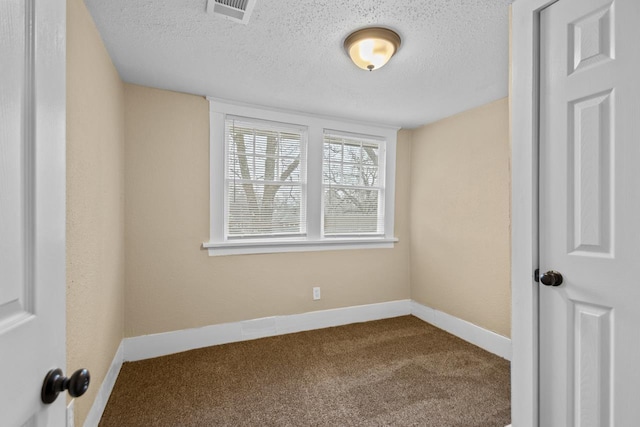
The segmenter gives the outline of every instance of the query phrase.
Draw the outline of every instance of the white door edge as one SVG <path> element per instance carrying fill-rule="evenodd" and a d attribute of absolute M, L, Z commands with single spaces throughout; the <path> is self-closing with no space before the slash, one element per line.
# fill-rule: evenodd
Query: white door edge
<path fill-rule="evenodd" d="M 511 63 L 511 80 L 510 89 L 511 111 L 512 181 L 512 271 L 511 279 L 512 289 L 512 349 L 511 376 L 512 424 L 520 427 L 538 427 L 538 287 L 533 278 L 533 272 L 538 266 L 538 170 L 539 52 L 539 12 L 558 0 L 515 0 L 512 6 Z"/>

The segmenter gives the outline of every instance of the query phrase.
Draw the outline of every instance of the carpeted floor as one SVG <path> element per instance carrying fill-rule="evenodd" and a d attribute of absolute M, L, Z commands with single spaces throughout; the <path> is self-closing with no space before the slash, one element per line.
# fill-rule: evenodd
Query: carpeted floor
<path fill-rule="evenodd" d="M 99 427 L 148 426 L 426 426 L 503 427 L 510 424 L 510 383 L 509 362 L 461 340 L 412 316 L 396 318 L 210 347 L 143 361 L 124 364 Z"/>

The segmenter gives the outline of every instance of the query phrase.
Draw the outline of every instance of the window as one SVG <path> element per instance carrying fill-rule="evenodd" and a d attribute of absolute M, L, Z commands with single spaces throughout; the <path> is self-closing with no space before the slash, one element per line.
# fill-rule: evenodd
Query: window
<path fill-rule="evenodd" d="M 384 164 L 384 155 L 380 158 L 382 141 L 378 141 L 354 136 L 344 136 L 332 132 L 324 134 L 323 149 L 323 193 L 324 201 L 323 232 L 324 236 L 375 235 L 384 236 L 384 177 L 382 173 Z"/>
<path fill-rule="evenodd" d="M 396 129 L 263 109 L 210 99 L 210 241 L 202 244 L 213 255 L 366 248 L 389 248 L 398 240 L 393 237 L 393 225 Z"/>
<path fill-rule="evenodd" d="M 226 229 L 225 235 L 229 239 L 254 237 L 271 238 L 289 236 L 302 236 L 306 234 L 306 190 L 305 186 L 306 148 L 306 130 L 273 123 L 253 121 L 235 117 L 227 117 L 225 121 L 225 133 L 227 157 L 227 164 L 225 180 L 226 199 L 225 208 Z"/>

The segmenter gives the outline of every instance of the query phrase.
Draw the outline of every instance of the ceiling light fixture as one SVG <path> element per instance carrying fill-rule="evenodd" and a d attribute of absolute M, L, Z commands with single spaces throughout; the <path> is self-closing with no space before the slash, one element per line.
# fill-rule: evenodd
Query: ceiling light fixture
<path fill-rule="evenodd" d="M 360 68 L 371 71 L 376 70 L 384 66 L 397 51 L 399 49 L 401 42 L 400 36 L 395 32 L 389 29 L 378 27 L 371 27 L 356 31 L 351 34 L 345 39 L 344 46 L 347 53 L 354 63 Z"/>

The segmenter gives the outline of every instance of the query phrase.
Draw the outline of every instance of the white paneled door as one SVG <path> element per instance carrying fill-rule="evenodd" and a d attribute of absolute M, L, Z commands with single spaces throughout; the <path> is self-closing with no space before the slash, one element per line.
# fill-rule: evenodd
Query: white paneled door
<path fill-rule="evenodd" d="M 0 365 L 2 372 L 0 383 L 0 425 L 9 427 L 20 426 L 63 426 L 65 422 L 65 398 L 64 394 L 49 406 L 41 402 L 41 389 L 45 375 L 52 368 L 65 368 L 65 38 L 65 0 L 0 0 Z"/>
<path fill-rule="evenodd" d="M 539 307 L 540 343 L 540 427 L 591 426 L 640 426 L 640 21 L 640 0 L 560 0 L 542 11 L 540 22 L 540 263 L 541 281 Z"/>

